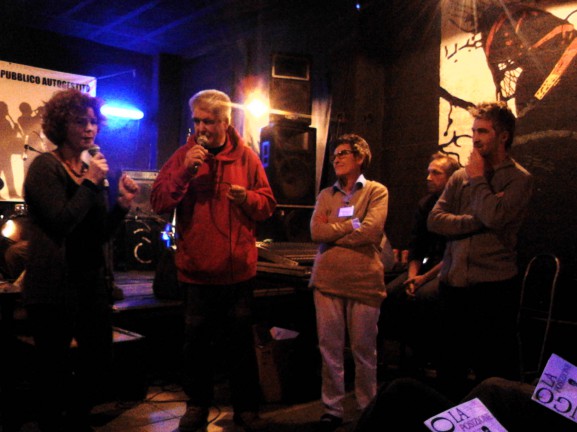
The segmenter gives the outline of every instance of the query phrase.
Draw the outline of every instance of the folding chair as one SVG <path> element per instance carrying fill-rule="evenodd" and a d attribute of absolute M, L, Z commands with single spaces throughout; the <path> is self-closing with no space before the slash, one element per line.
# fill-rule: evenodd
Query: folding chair
<path fill-rule="evenodd" d="M 522 382 L 530 382 L 542 372 L 546 360 L 545 358 L 552 329 L 552 324 L 556 321 L 554 317 L 557 283 L 560 270 L 560 261 L 554 254 L 544 253 L 533 256 L 527 265 L 522 282 L 517 324 L 517 337 L 519 346 L 520 362 L 520 374 Z"/>

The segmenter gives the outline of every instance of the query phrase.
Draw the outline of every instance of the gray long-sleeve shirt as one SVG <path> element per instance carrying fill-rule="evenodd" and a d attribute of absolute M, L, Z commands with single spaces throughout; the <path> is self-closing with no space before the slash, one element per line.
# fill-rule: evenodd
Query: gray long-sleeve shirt
<path fill-rule="evenodd" d="M 529 203 L 532 191 L 533 179 L 528 172 L 510 157 L 496 167 L 490 183 L 485 177 L 470 178 L 464 169 L 455 172 L 448 182 L 443 193 L 428 217 L 428 228 L 432 231 L 448 237 L 440 277 L 442 281 L 450 285 L 460 287 L 477 283 L 501 281 L 514 277 L 517 273 L 517 257 L 516 252 L 517 236 Z"/>

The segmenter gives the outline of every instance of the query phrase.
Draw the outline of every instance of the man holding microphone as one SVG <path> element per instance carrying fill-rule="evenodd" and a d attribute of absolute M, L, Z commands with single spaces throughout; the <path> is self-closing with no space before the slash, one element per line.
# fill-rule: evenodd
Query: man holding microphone
<path fill-rule="evenodd" d="M 276 202 L 259 158 L 231 125 L 231 101 L 227 94 L 217 90 L 205 90 L 194 95 L 189 101 L 194 125 L 194 133 L 187 144 L 177 149 L 160 171 L 152 188 L 151 201 L 153 209 L 160 214 L 176 210 L 176 264 L 178 281 L 185 293 L 184 390 L 188 397 L 186 414 L 180 419 L 180 431 L 197 431 L 206 428 L 214 391 L 215 344 L 225 348 L 225 368 L 229 379 L 235 423 L 250 431 L 264 430 L 266 423 L 258 415 L 260 392 L 256 359 L 253 343 L 251 311 L 253 284 L 258 256 L 256 245 L 256 223 L 272 216 Z"/>

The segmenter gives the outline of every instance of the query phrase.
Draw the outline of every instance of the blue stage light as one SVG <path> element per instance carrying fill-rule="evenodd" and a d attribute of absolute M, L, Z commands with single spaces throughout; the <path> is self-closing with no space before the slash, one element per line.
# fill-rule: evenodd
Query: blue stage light
<path fill-rule="evenodd" d="M 134 108 L 113 106 L 106 104 L 101 107 L 101 113 L 108 117 L 117 117 L 138 120 L 142 119 L 144 116 L 143 112 L 139 110 Z"/>

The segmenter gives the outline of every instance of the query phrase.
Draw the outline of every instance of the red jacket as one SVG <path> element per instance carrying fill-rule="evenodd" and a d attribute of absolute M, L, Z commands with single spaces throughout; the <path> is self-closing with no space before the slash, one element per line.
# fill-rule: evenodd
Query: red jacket
<path fill-rule="evenodd" d="M 179 281 L 198 284 L 227 284 L 241 282 L 255 276 L 258 253 L 256 247 L 256 222 L 262 221 L 271 216 L 277 205 L 263 167 L 256 153 L 246 145 L 233 127 L 229 127 L 225 148 L 215 156 L 210 155 L 204 164 L 200 166 L 196 176 L 191 175 L 183 164 L 186 153 L 193 144 L 187 144 L 178 149 L 161 169 L 152 187 L 151 196 L 152 207 L 158 214 L 167 214 L 177 207 L 176 224 L 177 245 L 176 260 Z M 237 206 L 225 196 L 231 184 L 243 185 L 247 190 L 247 198 L 244 204 Z"/>

